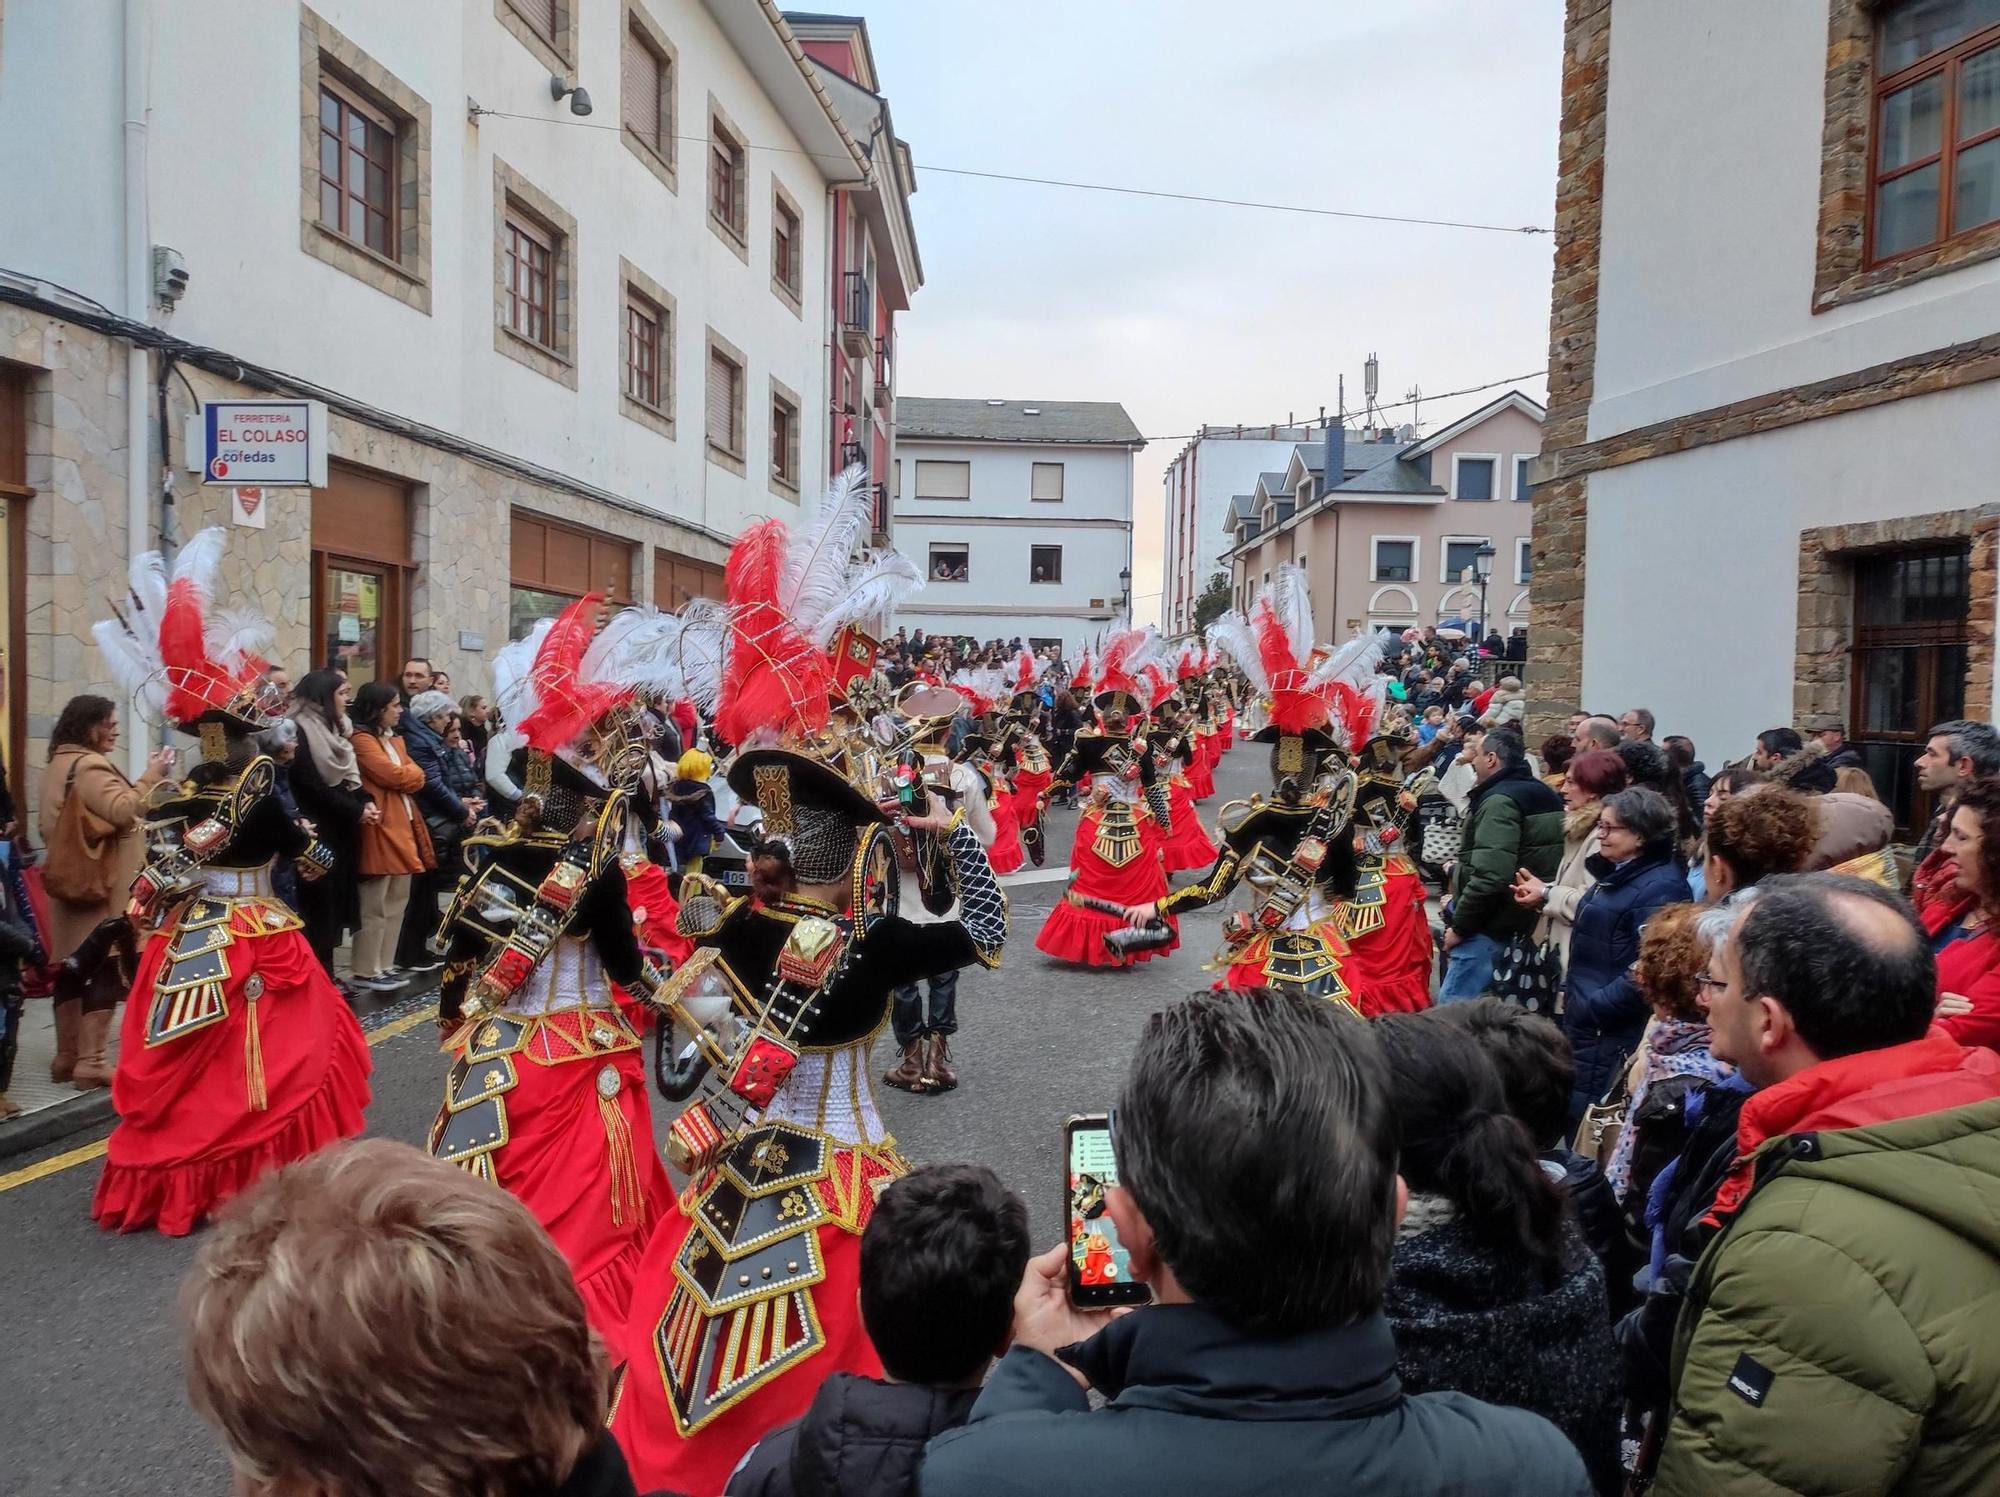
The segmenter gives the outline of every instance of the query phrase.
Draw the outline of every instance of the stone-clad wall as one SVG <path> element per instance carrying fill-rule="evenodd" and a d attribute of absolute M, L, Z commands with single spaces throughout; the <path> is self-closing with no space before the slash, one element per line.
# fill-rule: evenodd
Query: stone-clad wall
<path fill-rule="evenodd" d="M 1551 315 L 1547 413 L 1543 428 L 1543 451 L 1559 461 L 1562 450 L 1584 444 L 1594 383 L 1606 109 L 1608 96 L 1611 0 L 1569 0 L 1566 22 L 1555 230 L 1556 248 Z M 1528 681 L 1530 693 L 1529 742 L 1559 730 L 1581 696 L 1587 477 L 1561 475 L 1559 466 L 1554 477 L 1540 483 L 1533 494 L 1532 537 L 1533 574 Z"/>
<path fill-rule="evenodd" d="M 56 715 L 71 696 L 89 690 L 119 696 L 89 631 L 124 594 L 126 563 L 125 343 L 48 315 L 0 304 L 0 359 L 31 370 L 27 479 L 38 495 L 27 503 L 26 764 L 16 786 L 34 800 L 34 773 Z M 414 568 L 409 600 L 412 649 L 452 673 L 455 693 L 491 691 L 490 652 L 505 641 L 508 624 L 510 515 L 517 508 L 636 542 L 632 596 L 650 600 L 656 547 L 720 566 L 727 544 L 629 508 L 517 476 L 501 468 L 335 413 L 329 422 L 331 456 L 409 484 Z M 275 624 L 275 656 L 298 674 L 312 654 L 312 495 L 303 489 L 268 492 L 263 529 L 232 525 L 223 586 L 235 601 L 256 606 Z M 231 525 L 228 491 L 203 488 L 186 469 L 181 428 L 196 399 L 252 398 L 267 393 L 181 364 L 168 386 L 175 531 L 182 538 L 210 524 Z M 468 653 L 457 648 L 461 630 L 483 636 L 485 649 Z M 143 395 L 152 408 L 157 359 Z"/>

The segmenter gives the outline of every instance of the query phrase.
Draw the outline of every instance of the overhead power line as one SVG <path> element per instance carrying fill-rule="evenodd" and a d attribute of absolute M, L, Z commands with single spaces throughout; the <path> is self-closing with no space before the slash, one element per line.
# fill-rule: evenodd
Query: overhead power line
<path fill-rule="evenodd" d="M 1383 213 L 1237 198 L 1189 191 L 1121 185 L 940 165 L 919 159 L 916 170 L 978 179 L 1083 191 L 1368 222 L 1449 228 L 1527 236 L 1551 235 L 1551 228 L 1535 225 L 1514 225 Z M 573 118 L 556 118 L 497 110 L 474 104 L 471 115 L 614 132 L 621 132 L 624 126 Z M 802 148 L 749 144 L 745 149 L 844 162 L 849 158 Z M 706 145 L 714 143 L 709 136 L 675 134 L 673 139 Z"/>
<path fill-rule="evenodd" d="M 1374 410 L 1381 413 L 1420 403 L 1426 403 L 1479 393 L 1544 377 L 1549 371 L 1545 369 L 1525 374 L 1499 379 L 1451 391 L 1436 393 L 1427 392 L 1414 399 L 1375 405 Z M 1218 423 L 1205 431 L 1159 436 L 1145 436 L 1146 442 L 1192 441 L 1231 430 L 1237 423 Z M 1261 428 L 1317 425 L 1318 417 L 1301 422 L 1294 413 L 1284 420 L 1269 422 L 1245 422 L 1240 425 L 1247 436 Z M 1359 413 L 1348 412 L 1350 418 Z"/>

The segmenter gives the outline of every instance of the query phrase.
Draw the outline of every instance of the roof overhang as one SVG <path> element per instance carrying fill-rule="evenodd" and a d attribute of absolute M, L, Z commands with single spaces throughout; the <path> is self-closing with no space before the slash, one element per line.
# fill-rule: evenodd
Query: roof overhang
<path fill-rule="evenodd" d="M 813 60 L 811 64 L 840 117 L 861 140 L 872 171 L 867 185 L 854 191 L 855 201 L 869 223 L 875 240 L 891 246 L 894 264 L 880 267 L 892 309 L 906 310 L 915 291 L 923 285 L 923 270 L 908 198 L 916 191 L 907 148 L 896 136 L 887 99 L 860 86 L 824 64 Z"/>
<path fill-rule="evenodd" d="M 1516 409 L 1539 424 L 1545 419 L 1546 411 L 1544 407 L 1516 390 L 1510 390 L 1494 400 L 1432 434 L 1401 453 L 1401 458 L 1407 461 L 1431 454 L 1443 445 L 1466 433 L 1504 409 Z"/>
<path fill-rule="evenodd" d="M 826 182 L 840 184 L 866 180 L 870 170 L 867 156 L 842 119 L 817 69 L 803 51 L 774 0 L 704 0 L 706 9 L 812 159 Z"/>

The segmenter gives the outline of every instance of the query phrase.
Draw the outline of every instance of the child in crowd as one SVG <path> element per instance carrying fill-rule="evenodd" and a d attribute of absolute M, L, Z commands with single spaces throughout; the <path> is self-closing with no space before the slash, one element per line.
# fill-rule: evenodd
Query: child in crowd
<path fill-rule="evenodd" d="M 700 873 L 705 856 L 725 829 L 717 814 L 714 791 L 708 783 L 713 769 L 713 758 L 701 749 L 689 749 L 681 754 L 676 766 L 676 775 L 667 792 L 671 818 L 681 831 L 677 846 L 681 870 L 687 873 Z"/>
<path fill-rule="evenodd" d="M 1565 1135 L 1569 1092 L 1574 1083 L 1574 1062 L 1569 1044 L 1558 1023 L 1500 998 L 1487 997 L 1442 1007 L 1437 1011 L 1463 1026 L 1479 1044 L 1498 1071 L 1508 1109 L 1530 1133 L 1544 1171 L 1561 1186 L 1573 1204 L 1584 1236 L 1603 1265 L 1612 1312 L 1621 1313 L 1635 1301 L 1632 1276 L 1641 1263 L 1636 1248 L 1629 1243 L 1614 1193 L 1599 1163 L 1572 1150 Z"/>
<path fill-rule="evenodd" d="M 859 1297 L 862 1320 L 887 1376 L 882 1381 L 840 1372 L 829 1378 L 802 1419 L 775 1429 L 748 1453 L 727 1484 L 727 1497 L 781 1497 L 808 1492 L 829 1497 L 916 1497 L 925 1445 L 937 1434 L 965 1423 L 991 1361 L 1005 1349 L 1012 1323 L 1013 1302 L 1030 1254 L 1026 1205 L 988 1168 L 970 1165 L 921 1168 L 885 1189 L 862 1236 Z"/>

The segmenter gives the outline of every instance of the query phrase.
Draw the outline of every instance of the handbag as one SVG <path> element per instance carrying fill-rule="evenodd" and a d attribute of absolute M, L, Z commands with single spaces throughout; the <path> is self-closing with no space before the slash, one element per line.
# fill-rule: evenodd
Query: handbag
<path fill-rule="evenodd" d="M 1421 861 L 1428 866 L 1441 867 L 1453 861 L 1459 854 L 1462 837 L 1462 821 L 1455 809 L 1444 803 L 1441 809 L 1433 812 L 1424 820 L 1421 847 Z"/>
<path fill-rule="evenodd" d="M 1489 992 L 1541 1014 L 1553 1013 L 1562 979 L 1562 958 L 1557 942 L 1528 933 L 1513 936 L 1495 960 Z"/>
<path fill-rule="evenodd" d="M 91 811 L 73 791 L 81 759 L 72 762 L 55 828 L 49 834 L 42 874 L 43 885 L 51 896 L 70 904 L 85 906 L 105 904 L 112 898 L 114 870 L 110 855 L 117 842 L 118 827 Z"/>
<path fill-rule="evenodd" d="M 1629 1064 L 1620 1067 L 1617 1079 L 1604 1097 L 1586 1109 L 1573 1142 L 1575 1152 L 1596 1162 L 1601 1168 L 1608 1165 L 1625 1127 L 1631 1091 L 1633 1065 Z"/>

